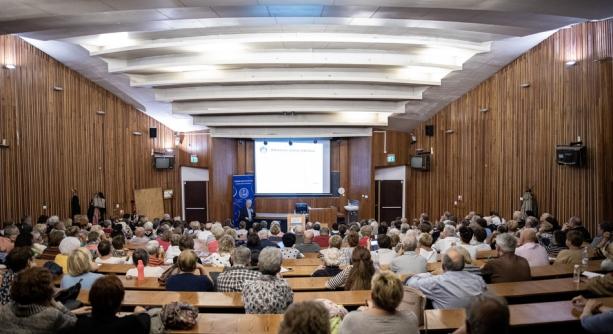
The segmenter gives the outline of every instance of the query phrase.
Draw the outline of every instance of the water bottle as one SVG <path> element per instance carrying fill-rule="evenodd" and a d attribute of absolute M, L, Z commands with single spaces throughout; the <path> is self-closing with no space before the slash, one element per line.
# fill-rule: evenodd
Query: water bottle
<path fill-rule="evenodd" d="M 574 264 L 573 277 L 573 282 L 578 283 L 580 283 L 581 275 L 581 270 L 580 265 L 576 264 L 575 266 Z"/>
<path fill-rule="evenodd" d="M 589 261 L 588 247 L 584 247 L 582 251 L 581 264 L 581 270 L 582 272 L 587 270 Z"/>
<path fill-rule="evenodd" d="M 137 273 L 138 271 L 137 280 L 140 281 L 144 281 L 144 265 L 142 261 L 143 260 L 138 260 L 137 267 Z"/>

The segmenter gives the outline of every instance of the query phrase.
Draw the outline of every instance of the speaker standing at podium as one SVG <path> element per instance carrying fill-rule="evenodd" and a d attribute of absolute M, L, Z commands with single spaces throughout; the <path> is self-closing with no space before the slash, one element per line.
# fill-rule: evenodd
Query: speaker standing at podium
<path fill-rule="evenodd" d="M 245 207 L 241 208 L 240 219 L 241 220 L 245 221 L 247 224 L 247 230 L 251 229 L 254 221 L 255 221 L 255 211 L 252 206 L 252 200 L 248 199 L 245 202 Z"/>

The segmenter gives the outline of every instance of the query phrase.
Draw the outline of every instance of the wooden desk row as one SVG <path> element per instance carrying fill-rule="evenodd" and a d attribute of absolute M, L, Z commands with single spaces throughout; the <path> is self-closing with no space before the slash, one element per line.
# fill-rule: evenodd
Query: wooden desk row
<path fill-rule="evenodd" d="M 181 301 L 195 306 L 199 308 L 230 309 L 243 309 L 244 305 L 242 299 L 241 293 L 237 292 L 221 293 L 223 292 L 182 292 L 160 291 L 153 294 L 147 291 L 126 290 L 124 300 L 122 306 L 149 306 L 160 307 L 174 301 Z M 367 304 L 366 300 L 370 298 L 371 290 L 360 290 L 358 291 L 330 291 L 308 292 L 298 292 L 294 293 L 294 302 L 299 302 L 322 298 L 332 300 L 333 302 L 346 307 L 355 307 Z M 88 290 L 82 290 L 79 295 L 78 299 L 88 305 Z"/>
<path fill-rule="evenodd" d="M 200 313 L 196 327 L 188 330 L 173 330 L 169 333 L 249 333 L 276 334 L 283 319 L 283 315 L 277 314 L 264 314 L 260 315 L 250 314 L 228 314 Z M 512 327 L 554 324 L 568 324 L 578 322 L 578 317 L 573 312 L 573 304 L 569 301 L 513 305 L 510 305 L 510 323 Z M 463 326 L 465 319 L 465 309 L 447 309 L 443 310 L 425 310 L 427 329 L 433 331 L 451 331 Z M 613 298 L 597 298 L 608 306 L 613 306 Z"/>

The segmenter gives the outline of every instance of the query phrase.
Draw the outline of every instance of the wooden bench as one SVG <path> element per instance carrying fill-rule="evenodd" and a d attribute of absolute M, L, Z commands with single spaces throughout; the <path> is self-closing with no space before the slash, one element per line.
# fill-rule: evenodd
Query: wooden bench
<path fill-rule="evenodd" d="M 198 317 L 196 326 L 188 330 L 168 330 L 167 333 L 255 333 L 264 333 L 277 334 L 281 323 L 283 319 L 283 314 L 235 314 L 201 313 Z"/>
<path fill-rule="evenodd" d="M 159 307 L 174 301 L 180 301 L 191 304 L 199 308 L 228 309 L 243 309 L 244 305 L 242 299 L 241 293 L 233 292 L 226 293 L 216 292 L 181 292 L 159 291 L 152 293 L 148 291 L 126 290 L 124 299 L 122 303 L 123 306 L 152 306 Z M 299 302 L 321 298 L 329 299 L 338 304 L 348 307 L 355 307 L 367 304 L 366 300 L 370 298 L 371 290 L 360 290 L 356 291 L 330 291 L 308 292 L 298 292 L 294 293 L 294 302 Z M 88 305 L 88 290 L 82 290 L 79 295 L 79 300 Z"/>

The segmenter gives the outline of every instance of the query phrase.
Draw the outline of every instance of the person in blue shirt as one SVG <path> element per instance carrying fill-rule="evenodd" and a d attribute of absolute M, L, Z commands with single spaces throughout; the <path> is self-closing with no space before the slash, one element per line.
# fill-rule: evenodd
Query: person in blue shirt
<path fill-rule="evenodd" d="M 95 281 L 104 275 L 91 272 L 92 271 L 97 270 L 97 266 L 92 260 L 91 252 L 85 248 L 78 248 L 69 255 L 67 263 L 68 271 L 61 279 L 60 288 L 63 289 L 69 288 L 79 282 L 81 283 L 81 289 L 89 290 Z"/>
<path fill-rule="evenodd" d="M 170 276 L 166 282 L 166 291 L 196 291 L 198 292 L 213 291 L 214 286 L 211 280 L 207 275 L 203 266 L 199 264 L 197 255 L 191 250 L 184 250 L 178 257 L 177 264 L 180 270 L 180 273 Z M 194 271 L 199 271 L 199 274 L 195 274 Z"/>
<path fill-rule="evenodd" d="M 613 308 L 604 306 L 602 302 L 595 299 L 586 299 L 582 296 L 574 297 L 572 301 L 576 307 L 583 307 L 583 310 L 580 316 L 582 328 L 586 331 L 595 334 L 604 334 L 611 333 L 611 329 L 613 328 Z"/>

